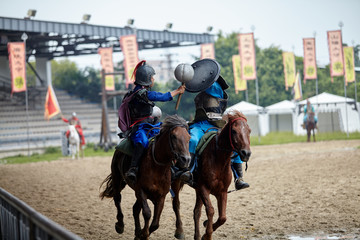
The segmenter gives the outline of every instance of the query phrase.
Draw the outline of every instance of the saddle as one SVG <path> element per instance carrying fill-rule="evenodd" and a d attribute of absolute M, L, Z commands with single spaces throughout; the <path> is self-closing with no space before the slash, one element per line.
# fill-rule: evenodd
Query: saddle
<path fill-rule="evenodd" d="M 120 151 L 125 154 L 129 156 L 132 156 L 135 149 L 130 138 L 124 138 L 115 148 L 115 149 Z M 150 142 L 154 141 L 154 137 L 153 137 L 149 139 L 149 143 L 152 143 Z"/>
<path fill-rule="evenodd" d="M 124 138 L 115 148 L 115 149 L 120 151 L 125 154 L 129 156 L 132 156 L 134 151 L 134 147 L 130 139 L 128 138 Z"/>
<path fill-rule="evenodd" d="M 199 157 L 210 142 L 217 134 L 217 131 L 211 131 L 206 133 L 201 137 L 201 138 L 196 148 L 195 153 L 194 159 L 192 159 L 190 167 L 190 172 L 193 173 L 197 171 L 198 161 L 198 159 Z"/>

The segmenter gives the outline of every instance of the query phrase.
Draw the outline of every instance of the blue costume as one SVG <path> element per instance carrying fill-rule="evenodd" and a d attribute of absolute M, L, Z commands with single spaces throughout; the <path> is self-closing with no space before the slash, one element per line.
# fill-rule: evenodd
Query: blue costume
<path fill-rule="evenodd" d="M 158 134 L 161 130 L 157 129 L 152 128 L 160 127 L 162 123 L 151 117 L 155 105 L 152 101 L 171 101 L 173 98 L 171 92 L 164 93 L 147 90 L 153 85 L 154 81 L 155 70 L 151 66 L 147 65 L 145 61 L 140 61 L 137 65 L 134 70 L 132 78 L 135 76 L 135 88 L 128 94 L 132 94 L 132 99 L 127 103 L 131 121 L 130 138 L 136 151 L 133 152 L 129 170 L 125 174 L 127 181 L 135 183 L 137 179 L 138 166 L 143 153 L 149 144 L 148 138 L 152 137 Z"/>
<path fill-rule="evenodd" d="M 308 105 L 305 105 L 304 108 L 304 116 L 303 120 L 304 124 L 306 123 L 308 115 L 307 112 L 308 114 L 308 108 L 307 110 Z M 310 104 L 309 105 L 311 108 L 312 112 L 316 113 L 315 112 L 314 107 Z M 317 116 L 314 116 L 315 124 L 316 124 L 318 120 Z"/>
<path fill-rule="evenodd" d="M 196 147 L 199 142 L 201 138 L 206 132 L 211 131 L 218 131 L 218 128 L 225 125 L 224 120 L 222 120 L 222 115 L 225 110 L 227 101 L 227 96 L 224 90 L 227 86 L 226 82 L 221 78 L 224 83 L 221 85 L 217 80 L 208 88 L 203 92 L 198 95 L 195 99 L 196 110 L 196 114 L 194 122 L 189 124 L 189 132 L 191 137 L 189 145 L 189 151 L 193 157 L 195 155 Z M 243 175 L 242 168 L 242 162 L 240 157 L 238 153 L 233 153 L 232 158 L 231 156 L 232 169 L 235 179 L 235 186 L 237 190 L 249 187 L 249 184 L 248 184 L 242 180 Z"/>
<path fill-rule="evenodd" d="M 130 137 L 134 145 L 140 144 L 145 148 L 149 147 L 148 146 L 148 138 L 150 138 L 158 134 L 161 131 L 158 129 L 153 129 L 152 128 L 156 128 L 160 127 L 162 123 L 161 122 L 153 124 L 150 123 L 145 120 L 147 120 L 146 118 L 134 125 Z M 171 101 L 173 98 L 170 92 L 164 93 L 146 90 L 148 100 L 153 101 Z M 143 87 L 137 84 L 133 91 L 134 92 L 135 92 Z M 148 132 L 151 128 L 153 130 L 151 130 L 148 134 Z"/>

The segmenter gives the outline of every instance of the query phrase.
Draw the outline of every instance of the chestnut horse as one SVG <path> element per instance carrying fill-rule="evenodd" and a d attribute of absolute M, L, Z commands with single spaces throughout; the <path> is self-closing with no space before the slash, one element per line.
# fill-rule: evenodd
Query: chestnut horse
<path fill-rule="evenodd" d="M 176 163 L 180 166 L 185 167 L 189 166 L 191 158 L 189 151 L 189 144 L 190 136 L 188 132 L 188 126 L 185 120 L 176 115 L 166 117 L 162 125 L 160 132 L 150 144 L 143 157 L 139 169 L 137 183 L 128 185 L 135 191 L 136 201 L 133 207 L 133 215 L 135 222 L 135 239 L 148 239 L 151 233 L 158 229 L 159 225 L 160 216 L 162 212 L 166 195 L 169 191 L 171 182 L 171 165 Z M 119 234 L 123 233 L 124 229 L 123 214 L 121 208 L 121 192 L 127 184 L 124 174 L 129 168 L 129 161 L 131 158 L 120 151 L 116 150 L 113 157 L 111 167 L 111 174 L 105 179 L 101 185 L 106 184 L 106 189 L 99 195 L 103 199 L 104 197 L 113 198 L 117 211 L 117 222 L 114 227 Z M 154 215 L 150 227 L 149 223 L 151 216 L 151 211 L 147 202 L 147 199 L 151 200 L 154 205 Z M 144 227 L 141 229 L 139 216 L 141 209 L 144 219 Z M 126 155 L 129 160 L 124 160 Z"/>
<path fill-rule="evenodd" d="M 208 144 L 199 157 L 198 162 L 198 168 L 194 174 L 195 180 L 194 188 L 196 192 L 196 202 L 194 210 L 195 233 L 194 238 L 196 240 L 200 239 L 199 221 L 201 214 L 201 209 L 204 204 L 208 220 L 203 223 L 207 230 L 201 239 L 212 239 L 212 232 L 225 223 L 226 219 L 226 211 L 228 188 L 232 180 L 231 159 L 232 152 L 237 152 L 241 157 L 242 161 L 247 162 L 251 156 L 250 145 L 250 134 L 251 130 L 248 125 L 246 117 L 241 113 L 236 111 L 223 117 L 227 119 L 227 123 L 220 132 Z M 175 237 L 179 239 L 185 238 L 184 237 L 180 215 L 180 208 L 179 193 L 184 183 L 179 179 L 172 183 L 171 187 L 174 193 L 173 203 L 173 207 L 176 217 L 176 226 Z M 213 224 L 214 209 L 210 199 L 210 193 L 216 197 L 218 209 L 218 220 Z"/>
<path fill-rule="evenodd" d="M 316 141 L 315 136 L 315 113 L 311 111 L 308 112 L 307 120 L 305 124 L 307 132 L 307 142 L 310 142 L 311 136 L 311 131 L 313 134 L 313 139 L 314 143 Z"/>

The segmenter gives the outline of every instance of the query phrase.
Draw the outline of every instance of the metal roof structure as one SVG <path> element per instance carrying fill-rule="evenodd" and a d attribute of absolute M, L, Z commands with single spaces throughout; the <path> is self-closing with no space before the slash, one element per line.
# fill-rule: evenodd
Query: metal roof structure
<path fill-rule="evenodd" d="M 113 47 L 113 52 L 121 52 L 119 40 L 121 36 L 136 34 L 139 52 L 141 50 L 150 49 L 176 47 L 199 45 L 205 43 L 210 43 L 214 42 L 214 35 L 206 33 L 200 34 L 193 33 L 173 32 L 168 30 L 158 31 L 132 28 L 130 27 L 116 27 L 95 25 L 84 23 L 77 24 L 71 23 L 54 22 L 29 19 L 21 19 L 4 17 L 0 17 L 0 56 L 8 56 L 7 42 L 17 42 L 22 41 L 21 37 L 24 32 L 28 35 L 26 43 L 27 56 L 32 56 L 51 59 L 58 57 L 72 56 L 92 54 L 97 54 L 99 47 Z"/>

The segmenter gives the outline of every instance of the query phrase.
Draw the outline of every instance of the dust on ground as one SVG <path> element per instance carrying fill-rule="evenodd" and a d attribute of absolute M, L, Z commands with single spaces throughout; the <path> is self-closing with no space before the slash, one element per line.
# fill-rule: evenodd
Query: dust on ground
<path fill-rule="evenodd" d="M 331 141 L 311 143 L 294 143 L 290 144 L 252 147 L 252 156 L 249 162 L 249 168 L 244 177 L 249 184 L 250 188 L 228 194 L 227 221 L 213 235 L 213 239 L 286 239 L 290 236 L 348 236 L 352 239 L 360 237 L 360 140 L 348 140 L 346 141 Z M 100 184 L 110 172 L 111 157 L 90 157 L 77 160 L 66 159 L 50 162 L 42 162 L 26 164 L 0 165 L 0 186 L 44 215 L 85 239 L 134 239 L 132 208 L 135 201 L 134 191 L 127 187 L 122 192 L 122 205 L 125 223 L 125 232 L 119 236 L 114 229 L 116 209 L 111 199 L 101 201 L 98 196 Z M 193 239 L 194 226 L 192 214 L 195 202 L 195 194 L 192 188 L 185 186 L 181 193 L 181 211 L 186 239 Z M 174 239 L 175 225 L 175 216 L 172 210 L 170 193 L 168 194 L 158 230 L 151 235 L 149 239 Z M 206 215 L 203 207 L 201 221 L 205 220 Z M 212 197 L 213 206 L 216 210 L 216 200 Z M 234 189 L 233 183 L 228 190 Z M 205 229 L 201 227 L 201 232 L 204 233 Z"/>

